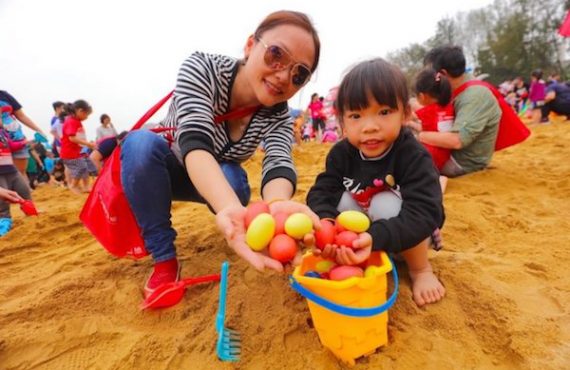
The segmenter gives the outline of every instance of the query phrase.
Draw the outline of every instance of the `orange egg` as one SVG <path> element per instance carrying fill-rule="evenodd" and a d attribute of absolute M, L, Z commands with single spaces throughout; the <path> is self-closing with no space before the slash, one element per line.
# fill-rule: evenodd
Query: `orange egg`
<path fill-rule="evenodd" d="M 329 220 L 321 220 L 321 229 L 316 231 L 315 232 L 315 243 L 318 248 L 322 250 L 326 245 L 334 243 L 336 231 L 335 225 Z"/>
<path fill-rule="evenodd" d="M 297 244 L 295 240 L 289 236 L 285 234 L 279 234 L 274 237 L 271 242 L 269 246 L 269 255 L 270 257 L 279 261 L 282 263 L 287 263 L 294 259 L 297 253 Z"/>
<path fill-rule="evenodd" d="M 358 235 L 354 232 L 350 231 L 344 231 L 336 235 L 335 239 L 335 243 L 339 246 L 344 246 L 348 247 L 353 248 L 353 242 L 358 239 Z"/>

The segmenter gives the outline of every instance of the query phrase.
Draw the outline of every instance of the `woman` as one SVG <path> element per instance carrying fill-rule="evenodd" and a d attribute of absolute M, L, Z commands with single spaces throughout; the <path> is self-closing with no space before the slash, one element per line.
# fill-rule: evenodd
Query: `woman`
<path fill-rule="evenodd" d="M 101 114 L 100 119 L 101 124 L 96 130 L 96 143 L 99 143 L 103 139 L 110 137 L 116 137 L 117 133 L 111 121 L 110 116 L 106 114 Z"/>
<path fill-rule="evenodd" d="M 163 138 L 145 130 L 138 130 L 127 135 L 122 145 L 121 158 L 124 191 L 141 228 L 146 247 L 155 261 L 154 270 L 145 285 L 145 295 L 151 294 L 159 285 L 177 280 L 179 271 L 174 241 L 177 232 L 171 227 L 170 212 L 172 199 L 207 203 L 216 214 L 217 226 L 235 252 L 261 271 L 266 267 L 280 271 L 284 268 L 281 263 L 262 254 L 253 252 L 245 243 L 244 214 L 251 195 L 246 173 L 239 164 L 251 157 L 262 140 L 265 144 L 261 189 L 263 200 L 271 202 L 270 211 L 303 212 L 311 216 L 316 227 L 320 225 L 317 217 L 304 205 L 290 201 L 296 187 L 296 175 L 291 156 L 293 121 L 288 112 L 287 101 L 307 83 L 318 64 L 321 43 L 311 22 L 305 14 L 291 11 L 278 11 L 266 17 L 245 43 L 243 60 L 196 52 L 185 61 L 180 69 L 172 103 L 162 126 L 175 128 L 174 141 L 171 149 Z M 219 123 L 215 122 L 217 117 L 226 115 L 233 112 Z"/>

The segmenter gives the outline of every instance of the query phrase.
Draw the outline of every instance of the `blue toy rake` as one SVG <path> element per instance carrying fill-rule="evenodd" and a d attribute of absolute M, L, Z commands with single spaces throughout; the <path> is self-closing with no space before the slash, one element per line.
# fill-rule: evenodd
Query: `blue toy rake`
<path fill-rule="evenodd" d="M 218 334 L 217 344 L 216 347 L 218 358 L 223 361 L 238 361 L 241 353 L 241 341 L 239 333 L 225 327 L 225 318 L 226 304 L 227 286 L 229 263 L 225 261 L 222 266 L 220 285 L 219 305 L 216 320 L 216 330 Z"/>

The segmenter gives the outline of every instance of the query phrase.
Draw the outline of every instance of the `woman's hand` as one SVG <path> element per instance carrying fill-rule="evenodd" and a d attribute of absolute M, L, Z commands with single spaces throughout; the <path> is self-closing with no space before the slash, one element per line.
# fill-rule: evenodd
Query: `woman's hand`
<path fill-rule="evenodd" d="M 262 272 L 265 268 L 269 268 L 279 272 L 283 272 L 283 266 L 280 262 L 269 257 L 261 253 L 253 251 L 246 243 L 246 233 L 244 221 L 245 219 L 246 208 L 240 205 L 231 205 L 218 212 L 216 216 L 216 222 L 219 229 L 223 234 L 231 248 L 242 258 L 248 262 L 258 270 Z"/>
<path fill-rule="evenodd" d="M 0 187 L 0 198 L 1 198 L 9 202 L 16 203 L 18 203 L 24 200 L 24 199 L 19 196 L 17 192 Z"/>
<path fill-rule="evenodd" d="M 370 234 L 366 232 L 359 234 L 358 239 L 353 242 L 353 249 L 345 246 L 341 246 L 336 249 L 336 260 L 338 264 L 347 265 L 357 265 L 366 261 L 369 257 L 371 253 L 372 243 L 372 238 Z"/>

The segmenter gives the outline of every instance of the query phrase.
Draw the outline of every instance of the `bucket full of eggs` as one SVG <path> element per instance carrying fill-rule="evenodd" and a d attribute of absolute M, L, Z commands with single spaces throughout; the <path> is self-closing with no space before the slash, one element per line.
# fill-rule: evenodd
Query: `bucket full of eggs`
<path fill-rule="evenodd" d="M 306 298 L 314 325 L 322 345 L 332 351 L 334 355 L 349 365 L 354 365 L 357 358 L 371 354 L 378 348 L 387 344 L 388 309 L 392 307 L 396 300 L 398 289 L 398 278 L 396 269 L 385 252 L 373 252 L 368 260 L 360 266 L 335 266 L 334 262 L 324 259 L 309 252 L 304 255 L 301 265 L 296 267 L 290 279 L 290 284 L 292 288 Z M 392 270 L 394 290 L 390 297 L 386 300 L 387 288 L 387 275 Z M 341 219 L 342 226 L 349 231 L 352 225 Z M 356 215 L 344 214 L 350 218 Z M 339 224 L 339 218 L 335 221 Z"/>

